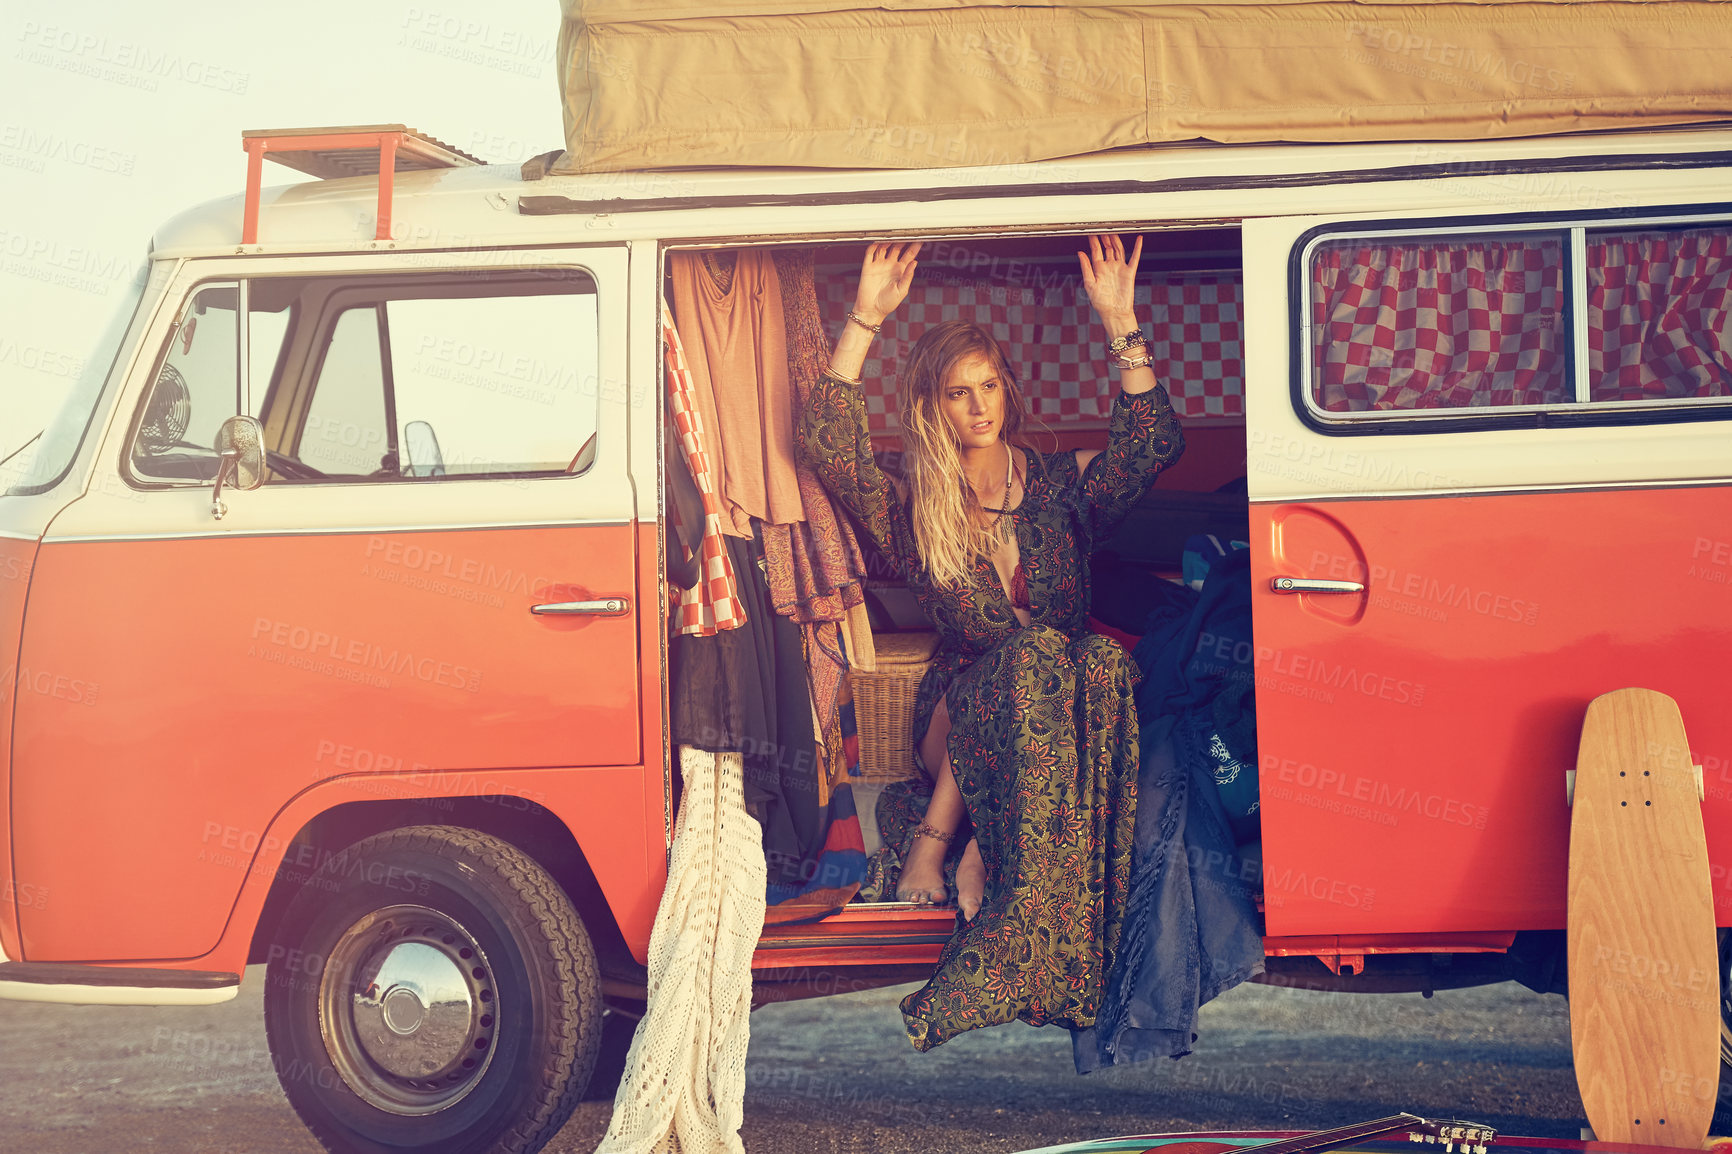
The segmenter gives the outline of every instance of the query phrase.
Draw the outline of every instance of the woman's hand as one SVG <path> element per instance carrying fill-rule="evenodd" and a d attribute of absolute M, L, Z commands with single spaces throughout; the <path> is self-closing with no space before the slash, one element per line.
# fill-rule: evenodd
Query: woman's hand
<path fill-rule="evenodd" d="M 1134 309 L 1135 280 L 1142 247 L 1142 236 L 1138 236 L 1128 261 L 1121 241 L 1116 234 L 1092 234 L 1089 238 L 1089 253 L 1078 252 L 1084 286 L 1097 317 L 1112 336 L 1119 336 L 1138 326 Z"/>
<path fill-rule="evenodd" d="M 854 311 L 870 324 L 879 324 L 901 304 L 908 294 L 917 264 L 916 258 L 922 246 L 921 242 L 899 244 L 875 243 L 868 246 L 863 263 Z"/>

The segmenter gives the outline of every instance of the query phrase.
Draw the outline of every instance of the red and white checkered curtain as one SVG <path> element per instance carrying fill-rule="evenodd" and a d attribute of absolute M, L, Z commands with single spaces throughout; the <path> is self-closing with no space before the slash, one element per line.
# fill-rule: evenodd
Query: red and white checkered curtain
<path fill-rule="evenodd" d="M 914 342 L 930 325 L 947 320 L 969 320 L 981 325 L 1003 344 L 1034 415 L 1052 425 L 1109 416 L 1117 383 L 1109 374 L 1105 340 L 1086 301 L 1079 298 L 1074 286 L 1020 287 L 985 280 L 917 277 L 908 300 L 885 325 L 883 338 L 873 344 L 862 371 L 862 388 L 871 431 L 897 431 L 896 369 Z M 1243 416 L 1243 334 L 1240 278 L 1235 272 L 1164 276 L 1138 286 L 1137 301 L 1154 317 L 1149 347 L 1154 369 L 1181 417 Z M 841 329 L 859 270 L 836 266 L 820 270 L 821 301 L 831 332 Z"/>
<path fill-rule="evenodd" d="M 722 507 L 718 486 L 719 480 L 703 448 L 704 426 L 694 398 L 695 389 L 670 307 L 663 301 L 661 316 L 665 382 L 668 392 L 669 413 L 705 512 L 700 548 L 700 580 L 692 588 L 681 591 L 676 610 L 676 633 L 707 636 L 746 625 L 746 612 L 737 592 L 737 579 L 722 539 Z"/>
<path fill-rule="evenodd" d="M 1514 240 L 1342 242 L 1322 246 L 1313 257 L 1314 399 L 1326 411 L 1414 410 L 1568 402 L 1571 398 L 1563 310 L 1563 242 L 1552 237 Z"/>
<path fill-rule="evenodd" d="M 1725 229 L 1590 235 L 1587 242 L 1587 293 L 1590 399 L 1596 402 L 1708 397 L 1732 394 L 1732 236 Z"/>

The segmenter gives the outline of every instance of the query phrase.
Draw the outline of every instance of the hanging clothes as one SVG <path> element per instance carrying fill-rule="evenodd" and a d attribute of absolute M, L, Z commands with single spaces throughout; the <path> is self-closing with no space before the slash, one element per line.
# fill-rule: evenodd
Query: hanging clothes
<path fill-rule="evenodd" d="M 790 540 L 784 568 L 779 555 L 770 557 L 770 585 L 776 608 L 799 622 L 843 621 L 851 609 L 864 620 L 863 582 L 867 572 L 865 556 L 851 524 L 837 513 L 830 496 L 809 466 L 797 460 L 795 471 L 806 516 L 803 524 L 788 527 Z M 774 260 L 782 292 L 789 376 L 796 414 L 819 379 L 830 346 L 817 297 L 812 251 L 775 251 Z M 856 667 L 872 669 L 869 628 L 862 631 L 850 630 L 850 659 Z"/>
<path fill-rule="evenodd" d="M 833 646 L 840 650 L 842 673 L 835 683 L 835 695 L 830 703 L 829 716 L 820 727 L 830 787 L 849 784 L 859 776 L 860 751 L 853 701 L 851 656 L 839 625 L 835 623 L 820 623 L 807 627 L 810 643 L 821 644 L 827 651 Z M 823 668 L 818 658 L 808 657 L 808 666 Z"/>
<path fill-rule="evenodd" d="M 754 645 L 678 648 L 673 702 L 677 729 L 704 748 L 739 748 L 746 753 L 749 809 L 765 823 L 772 921 L 832 913 L 853 896 L 864 873 L 863 841 L 847 780 L 853 767 L 839 706 L 848 694 L 849 652 L 867 669 L 873 665 L 862 583 L 867 564 L 856 538 L 810 470 L 794 461 L 792 403 L 817 379 L 808 362 L 827 348 L 809 253 L 744 252 L 675 255 L 671 263 L 676 321 L 685 338 L 698 427 L 714 430 L 712 458 L 721 462 L 725 533 L 751 532 L 757 569 L 740 580 L 754 591 L 761 576 L 767 597 L 742 593 L 763 635 Z M 793 690 L 795 670 L 802 674 L 807 724 L 799 726 Z M 788 622 L 797 623 L 801 662 L 791 662 Z M 758 706 L 740 701 L 740 688 L 758 685 Z"/>
<path fill-rule="evenodd" d="M 831 748 L 839 739 L 838 709 L 848 674 L 848 662 L 843 650 L 839 624 L 833 622 L 818 622 L 800 626 L 803 641 L 805 662 L 809 677 L 814 717 L 814 728 L 820 743 L 820 784 L 827 795 L 830 783 L 846 779 L 846 774 L 839 778 L 834 771 L 834 762 L 839 750 Z"/>
<path fill-rule="evenodd" d="M 700 411 L 701 405 L 672 314 L 664 302 L 661 317 L 669 417 L 678 434 L 678 449 L 702 501 L 703 521 L 699 548 L 697 583 L 681 592 L 676 609 L 675 633 L 709 636 L 745 624 L 744 608 L 737 595 L 737 575 L 723 543 L 723 521 L 714 460 L 705 446 L 710 434 Z"/>
<path fill-rule="evenodd" d="M 711 461 L 719 462 L 720 491 L 724 512 L 723 532 L 736 537 L 756 537 L 752 519 L 779 525 L 805 520 L 794 460 L 792 399 L 789 385 L 782 294 L 771 254 L 762 250 L 742 250 L 735 254 L 676 252 L 670 258 L 674 315 L 683 341 Z"/>
<path fill-rule="evenodd" d="M 1249 640 L 1251 620 L 1249 552 L 1241 549 L 1214 563 L 1189 613 L 1174 613 L 1169 602 L 1150 613 L 1149 628 L 1132 653 L 1144 675 L 1136 699 L 1141 728 L 1133 870 L 1118 957 L 1110 975 L 1095 1028 L 1073 1031 L 1073 1056 L 1078 1073 L 1158 1056 L 1180 1057 L 1192 1050 L 1200 1006 L 1265 969 L 1255 901 L 1257 882 L 1236 853 L 1236 839 L 1215 774 L 1216 702 L 1231 698 L 1234 708 L 1221 712 L 1238 726 L 1252 678 L 1250 665 L 1230 666 L 1218 660 L 1216 639 Z M 1243 729 L 1235 729 L 1230 738 L 1245 749 Z"/>
<path fill-rule="evenodd" d="M 863 843 L 850 792 L 822 792 L 818 742 L 801 627 L 771 609 L 758 539 L 725 538 L 726 548 L 741 579 L 739 590 L 747 627 L 711 636 L 677 635 L 670 648 L 670 725 L 672 742 L 712 752 L 740 752 L 743 756 L 746 808 L 762 826 L 772 921 L 810 918 L 835 911 L 851 899 L 864 872 Z M 856 848 L 858 861 L 850 866 L 845 853 Z"/>
<path fill-rule="evenodd" d="M 764 858 L 758 828 L 744 810 L 742 761 L 738 753 L 713 754 L 689 748 L 678 750 L 683 792 L 666 882 L 649 945 L 647 1008 L 633 1036 L 608 1130 L 596 1154 L 744 1154 L 741 1138 L 752 988 L 751 961 L 764 922 Z"/>
<path fill-rule="evenodd" d="M 727 704 L 728 694 L 708 694 L 720 671 L 704 675 L 690 662 L 741 665 L 744 646 L 707 655 L 686 654 L 686 670 L 675 679 L 676 708 L 691 722 L 702 712 L 728 714 L 687 727 L 700 742 L 738 739 L 747 754 L 749 807 L 764 820 L 770 864 L 771 921 L 817 916 L 836 911 L 852 897 L 864 872 L 863 841 L 847 781 L 851 767 L 839 712 L 849 665 L 843 642 L 870 669 L 872 654 L 862 583 L 867 566 L 859 543 L 811 472 L 794 461 L 792 403 L 811 385 L 810 357 L 827 348 L 809 254 L 747 252 L 676 255 L 671 266 L 677 320 L 691 353 L 698 416 L 712 410 L 731 533 L 748 526 L 756 535 L 756 560 L 768 593 L 763 610 L 798 624 L 808 724 L 798 732 L 785 628 L 764 618 L 763 627 L 776 641 L 777 661 L 764 665 L 779 689 L 764 696 L 775 708 L 762 716 Z"/>

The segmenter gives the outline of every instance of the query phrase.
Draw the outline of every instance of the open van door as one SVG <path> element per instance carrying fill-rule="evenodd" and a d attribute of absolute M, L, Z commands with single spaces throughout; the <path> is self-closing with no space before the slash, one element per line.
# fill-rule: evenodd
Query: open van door
<path fill-rule="evenodd" d="M 1270 935 L 1483 932 L 1564 926 L 1568 820 L 1565 787 L 1588 701 L 1611 689 L 1641 685 L 1676 697 L 1701 751 L 1732 751 L 1721 658 L 1732 639 L 1722 527 L 1732 512 L 1732 440 L 1712 386 L 1692 394 L 1621 389 L 1613 349 L 1629 317 L 1605 291 L 1637 263 L 1626 254 L 1671 244 L 1701 221 L 1596 221 L 1583 214 L 1394 219 L 1246 221 L 1247 435 L 1267 924 Z M 1712 858 L 1726 860 L 1725 789 L 1711 755 L 1707 824 Z M 1630 274 L 1651 300 L 1673 291 L 1655 261 Z M 1715 891 L 1722 925 L 1730 912 L 1723 876 Z"/>

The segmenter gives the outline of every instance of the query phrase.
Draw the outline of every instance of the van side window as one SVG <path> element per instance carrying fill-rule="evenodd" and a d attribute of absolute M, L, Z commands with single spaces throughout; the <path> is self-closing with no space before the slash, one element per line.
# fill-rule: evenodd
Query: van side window
<path fill-rule="evenodd" d="M 1564 244 L 1560 236 L 1504 235 L 1331 240 L 1316 247 L 1311 260 L 1312 357 L 1311 392 L 1315 407 L 1329 413 L 1500 408 L 1565 403 L 1572 399 L 1566 323 Z"/>
<path fill-rule="evenodd" d="M 1588 232 L 1586 242 L 1587 324 L 1590 399 L 1595 402 L 1628 402 L 1732 396 L 1732 230 L 1691 228 Z"/>
<path fill-rule="evenodd" d="M 597 425 L 599 360 L 597 296 L 593 279 L 579 270 L 405 276 L 358 281 L 308 280 L 302 295 L 301 313 L 312 316 L 319 301 L 327 302 L 305 355 L 309 368 L 300 395 L 273 396 L 274 413 L 265 422 L 284 449 L 272 455 L 267 484 L 365 480 L 379 482 L 578 472 L 588 458 Z"/>
<path fill-rule="evenodd" d="M 389 465 L 385 458 L 387 444 L 384 381 L 378 305 L 345 310 L 338 316 L 317 371 L 314 389 L 294 456 L 301 463 L 329 476 L 366 475 Z"/>
<path fill-rule="evenodd" d="M 437 465 L 445 476 L 566 471 L 595 430 L 598 374 L 596 295 L 592 287 L 587 292 L 483 298 L 392 300 L 386 306 L 399 442 L 410 449 L 404 468 L 424 477 Z M 409 437 L 408 430 L 419 424 L 436 436 L 437 458 L 420 453 L 423 436 Z"/>
<path fill-rule="evenodd" d="M 213 440 L 221 423 L 242 411 L 239 312 L 242 286 L 236 281 L 201 284 L 184 305 L 156 378 L 145 397 L 129 454 L 131 473 L 142 480 L 205 483 L 214 479 L 218 462 Z M 248 356 L 252 383 L 247 408 L 258 414 L 282 346 L 286 322 L 249 306 Z"/>

